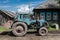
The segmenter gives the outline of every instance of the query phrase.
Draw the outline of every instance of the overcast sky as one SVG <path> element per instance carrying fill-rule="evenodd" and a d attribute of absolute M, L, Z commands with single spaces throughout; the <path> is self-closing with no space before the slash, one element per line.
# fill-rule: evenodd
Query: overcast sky
<path fill-rule="evenodd" d="M 20 12 L 27 13 L 30 11 L 28 10 L 32 11 L 34 7 L 35 7 L 41 4 L 42 3 L 43 3 L 47 0 L 0 0 L 0 9 L 5 10 L 6 10 L 14 12 L 18 12 L 16 11 Z M 30 10 L 29 7 L 29 3 L 30 5 Z"/>

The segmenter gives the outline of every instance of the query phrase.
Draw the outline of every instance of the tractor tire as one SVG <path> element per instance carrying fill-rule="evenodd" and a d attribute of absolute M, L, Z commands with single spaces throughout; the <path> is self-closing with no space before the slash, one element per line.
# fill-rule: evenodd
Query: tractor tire
<path fill-rule="evenodd" d="M 24 36 L 27 32 L 27 25 L 25 23 L 21 22 L 17 22 L 13 24 L 12 29 L 13 29 L 12 32 L 14 35 L 19 37 Z"/>
<path fill-rule="evenodd" d="M 44 36 L 48 34 L 48 31 L 46 27 L 41 27 L 39 30 L 39 35 Z"/>

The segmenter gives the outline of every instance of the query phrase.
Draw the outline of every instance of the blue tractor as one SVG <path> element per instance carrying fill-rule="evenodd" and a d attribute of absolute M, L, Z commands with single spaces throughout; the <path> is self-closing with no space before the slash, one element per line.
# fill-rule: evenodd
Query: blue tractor
<path fill-rule="evenodd" d="M 48 31 L 47 29 L 48 25 L 48 23 L 43 19 L 39 19 L 39 17 L 34 14 L 22 14 L 18 13 L 14 19 L 14 24 L 13 22 L 12 29 L 13 29 L 12 32 L 15 36 L 23 36 L 29 31 L 27 30 L 32 30 L 32 29 L 36 30 L 38 34 L 44 36 L 42 35 L 47 35 Z"/>

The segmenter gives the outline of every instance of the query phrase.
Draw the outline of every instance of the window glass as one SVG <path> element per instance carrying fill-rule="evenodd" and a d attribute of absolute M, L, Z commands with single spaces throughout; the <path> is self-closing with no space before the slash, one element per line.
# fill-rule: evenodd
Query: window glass
<path fill-rule="evenodd" d="M 20 14 L 20 19 L 22 16 L 22 14 Z"/>
<path fill-rule="evenodd" d="M 40 18 L 46 19 L 45 18 L 45 12 L 40 12 Z"/>
<path fill-rule="evenodd" d="M 53 12 L 53 20 L 57 20 L 58 14 L 57 16 L 58 13 L 57 12 Z"/>
<path fill-rule="evenodd" d="M 29 18 L 29 15 L 28 14 L 24 14 L 23 17 L 24 18 Z"/>
<path fill-rule="evenodd" d="M 31 20 L 35 20 L 35 16 L 34 15 L 30 15 Z"/>
<path fill-rule="evenodd" d="M 46 20 L 51 20 L 51 12 L 46 12 Z"/>

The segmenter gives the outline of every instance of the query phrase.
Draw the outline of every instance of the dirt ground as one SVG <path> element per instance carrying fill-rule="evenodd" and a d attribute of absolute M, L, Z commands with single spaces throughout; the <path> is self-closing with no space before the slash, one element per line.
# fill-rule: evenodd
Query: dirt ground
<path fill-rule="evenodd" d="M 37 33 L 34 32 L 30 33 L 32 32 L 27 33 L 24 37 L 16 37 L 12 35 L 12 34 L 8 32 L 9 33 L 2 33 L 0 36 L 0 40 L 60 40 L 60 33 L 59 32 L 55 33 L 56 32 L 50 32 L 46 35 L 48 36 L 39 36 L 35 34 Z"/>
<path fill-rule="evenodd" d="M 2 36 L 0 34 L 0 40 L 60 40 L 60 36 L 40 36 L 28 37 L 16 37 L 6 36 L 8 35 Z"/>

